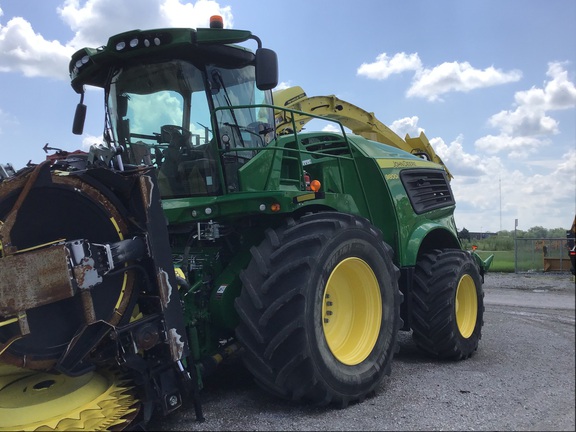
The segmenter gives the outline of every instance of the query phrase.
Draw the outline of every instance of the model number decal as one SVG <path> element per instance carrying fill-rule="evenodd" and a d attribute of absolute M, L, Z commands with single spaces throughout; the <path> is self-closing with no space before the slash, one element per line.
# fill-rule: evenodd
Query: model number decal
<path fill-rule="evenodd" d="M 387 159 L 383 158 L 381 159 L 377 159 L 377 162 L 380 168 L 387 168 L 398 169 L 409 168 L 422 167 L 431 168 L 442 169 L 441 166 L 433 162 L 419 159 L 416 158 L 412 160 L 394 159 Z"/>

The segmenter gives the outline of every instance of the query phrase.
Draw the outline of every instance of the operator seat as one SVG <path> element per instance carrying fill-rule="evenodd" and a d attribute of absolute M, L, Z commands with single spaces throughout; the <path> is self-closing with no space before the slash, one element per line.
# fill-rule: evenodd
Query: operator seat
<path fill-rule="evenodd" d="M 218 176 L 214 159 L 211 154 L 209 145 L 191 146 L 192 133 L 177 126 L 167 125 L 161 128 L 160 141 L 169 143 L 168 148 L 164 150 L 164 160 L 159 170 L 158 179 L 161 195 L 169 197 L 213 194 L 217 193 L 219 186 Z"/>
<path fill-rule="evenodd" d="M 160 190 L 162 196 L 178 196 L 187 194 L 179 177 L 178 167 L 182 157 L 182 151 L 191 146 L 191 133 L 181 127 L 173 125 L 165 125 L 161 127 L 161 132 L 159 138 L 159 143 L 169 143 L 168 147 L 163 151 L 163 161 L 160 167 L 158 175 L 158 181 Z"/>

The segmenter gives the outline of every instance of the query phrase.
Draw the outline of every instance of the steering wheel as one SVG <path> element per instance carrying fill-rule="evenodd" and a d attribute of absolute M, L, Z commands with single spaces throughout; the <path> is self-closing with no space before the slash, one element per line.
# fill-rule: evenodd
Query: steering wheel
<path fill-rule="evenodd" d="M 185 148 L 191 148 L 191 132 L 187 130 L 180 126 L 172 125 L 163 125 L 160 132 L 159 141 L 169 143 L 169 147 L 174 147 L 178 149 Z"/>

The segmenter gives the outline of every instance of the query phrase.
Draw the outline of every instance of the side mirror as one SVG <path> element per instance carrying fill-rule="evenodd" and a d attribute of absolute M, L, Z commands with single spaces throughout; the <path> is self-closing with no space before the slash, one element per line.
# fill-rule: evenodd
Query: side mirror
<path fill-rule="evenodd" d="M 76 108 L 73 124 L 72 132 L 76 135 L 82 135 L 86 116 L 87 106 L 82 103 L 79 103 Z"/>
<path fill-rule="evenodd" d="M 276 87 L 278 83 L 278 65 L 277 54 L 272 50 L 264 48 L 258 48 L 256 51 L 256 83 L 259 90 L 270 90 Z"/>

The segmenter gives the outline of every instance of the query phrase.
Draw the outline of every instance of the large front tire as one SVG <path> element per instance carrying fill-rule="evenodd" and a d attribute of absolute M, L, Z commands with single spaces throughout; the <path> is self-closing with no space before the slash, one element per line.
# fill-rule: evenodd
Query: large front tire
<path fill-rule="evenodd" d="M 390 374 L 392 357 L 397 350 L 397 333 L 401 325 L 399 310 L 401 296 L 398 286 L 398 269 L 393 265 L 391 248 L 382 241 L 381 234 L 365 219 L 351 215 L 336 213 L 320 213 L 306 216 L 281 228 L 267 231 L 265 240 L 257 247 L 252 248 L 252 261 L 241 275 L 243 289 L 235 304 L 241 322 L 236 332 L 239 341 L 245 349 L 244 363 L 263 388 L 281 397 L 293 400 L 306 400 L 322 405 L 333 403 L 343 407 L 353 401 L 362 400 L 381 383 L 384 376 Z"/>
<path fill-rule="evenodd" d="M 469 358 L 477 349 L 481 336 L 484 308 L 482 282 L 477 266 L 470 254 L 459 249 L 433 250 L 420 257 L 415 270 L 413 293 L 412 321 L 413 339 L 419 348 L 436 358 L 457 360 Z"/>

